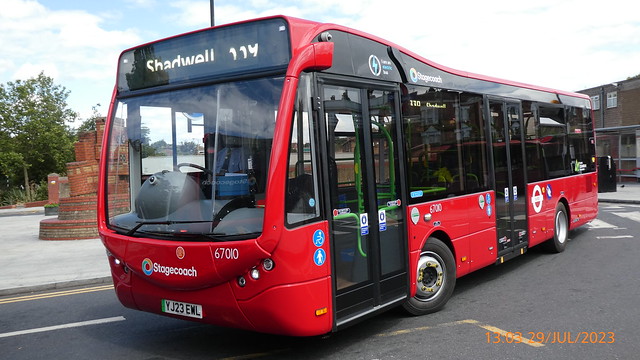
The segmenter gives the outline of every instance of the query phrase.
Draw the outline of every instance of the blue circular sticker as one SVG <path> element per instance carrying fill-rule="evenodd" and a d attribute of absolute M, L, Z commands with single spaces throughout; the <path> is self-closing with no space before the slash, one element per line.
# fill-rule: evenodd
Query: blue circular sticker
<path fill-rule="evenodd" d="M 324 243 L 325 239 L 325 235 L 323 231 L 320 229 L 319 229 L 315 231 L 313 235 L 313 242 L 316 247 L 321 247 Z"/>
<path fill-rule="evenodd" d="M 326 254 L 324 250 L 321 247 L 314 252 L 314 263 L 318 266 L 322 266 L 325 262 L 326 258 Z"/>
<path fill-rule="evenodd" d="M 551 199 L 553 195 L 552 193 L 552 189 L 551 184 L 547 184 L 546 189 L 546 194 L 548 199 Z"/>
<path fill-rule="evenodd" d="M 493 216 L 492 215 L 492 206 L 490 205 L 489 204 L 486 208 L 486 212 L 489 217 Z"/>
<path fill-rule="evenodd" d="M 486 202 L 487 204 L 491 204 L 492 198 L 490 193 L 487 193 L 486 196 Z"/>
<path fill-rule="evenodd" d="M 315 207 L 315 205 L 316 203 L 314 198 L 310 198 L 308 201 L 309 206 L 311 207 Z"/>

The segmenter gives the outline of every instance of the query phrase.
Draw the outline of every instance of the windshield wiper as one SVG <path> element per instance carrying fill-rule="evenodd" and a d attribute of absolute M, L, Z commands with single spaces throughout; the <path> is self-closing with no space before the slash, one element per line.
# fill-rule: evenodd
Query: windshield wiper
<path fill-rule="evenodd" d="M 164 221 L 138 221 L 136 226 L 135 226 L 124 235 L 131 236 L 137 232 L 139 228 L 145 225 L 170 225 L 181 224 L 204 223 L 209 223 L 212 221 L 208 220 L 188 221 L 168 220 Z"/>
<path fill-rule="evenodd" d="M 234 234 L 212 233 L 203 233 L 198 235 L 206 236 L 214 240 L 223 241 L 245 240 L 250 239 L 254 239 L 261 235 L 261 232 L 256 232 L 252 233 Z"/>

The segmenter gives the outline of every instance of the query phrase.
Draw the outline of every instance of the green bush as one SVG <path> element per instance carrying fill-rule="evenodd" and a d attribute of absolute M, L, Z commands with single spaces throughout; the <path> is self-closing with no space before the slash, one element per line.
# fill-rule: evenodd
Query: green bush
<path fill-rule="evenodd" d="M 16 187 L 0 190 L 0 206 L 14 205 L 37 201 L 46 200 L 48 199 L 48 185 L 45 180 L 38 184 L 30 184 L 31 196 L 28 195 L 24 188 L 20 187 L 21 188 Z"/>

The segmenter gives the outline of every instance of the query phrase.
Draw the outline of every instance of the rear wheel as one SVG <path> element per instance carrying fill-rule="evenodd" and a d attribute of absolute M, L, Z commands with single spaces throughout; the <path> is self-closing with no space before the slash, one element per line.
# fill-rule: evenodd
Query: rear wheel
<path fill-rule="evenodd" d="M 416 291 L 416 295 L 412 298 L 407 300 L 403 305 L 406 311 L 414 315 L 421 315 L 438 311 L 445 305 L 451 296 L 456 282 L 455 260 L 448 246 L 438 239 L 433 237 L 428 239 L 418 261 L 415 271 L 417 272 Z"/>
<path fill-rule="evenodd" d="M 550 239 L 544 243 L 544 248 L 549 251 L 555 253 L 559 253 L 564 251 L 568 240 L 569 234 L 569 225 L 567 212 L 566 207 L 562 202 L 557 204 L 554 220 L 554 237 Z"/>

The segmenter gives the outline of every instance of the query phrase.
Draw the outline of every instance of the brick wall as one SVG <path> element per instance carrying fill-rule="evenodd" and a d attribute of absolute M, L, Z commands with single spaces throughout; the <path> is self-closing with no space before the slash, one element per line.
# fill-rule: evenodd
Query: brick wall
<path fill-rule="evenodd" d="M 604 128 L 638 125 L 640 124 L 640 79 L 623 80 L 613 84 L 607 84 L 600 86 L 579 91 L 581 93 L 591 96 L 601 96 L 601 110 L 594 110 L 594 122 L 597 128 Z M 617 92 L 618 103 L 616 107 L 612 108 L 607 108 L 607 93 Z M 602 121 L 602 109 L 604 109 L 604 127 Z"/>
<path fill-rule="evenodd" d="M 618 100 L 622 103 L 622 117 L 621 126 L 627 126 L 636 125 L 640 124 L 640 83 L 639 87 L 625 91 L 620 92 L 619 97 L 622 98 Z"/>
<path fill-rule="evenodd" d="M 98 237 L 97 226 L 97 195 L 100 152 L 105 123 L 104 119 L 97 119 L 96 124 L 96 131 L 88 132 L 79 135 L 79 141 L 74 145 L 75 149 L 76 161 L 67 164 L 68 193 L 64 194 L 60 191 L 64 185 L 60 180 L 65 178 L 59 177 L 55 174 L 49 178 L 50 194 L 59 194 L 57 201 L 52 201 L 51 195 L 49 201 L 60 204 L 57 218 L 49 218 L 40 222 L 40 239 L 47 240 L 68 240 L 92 238 Z"/>

